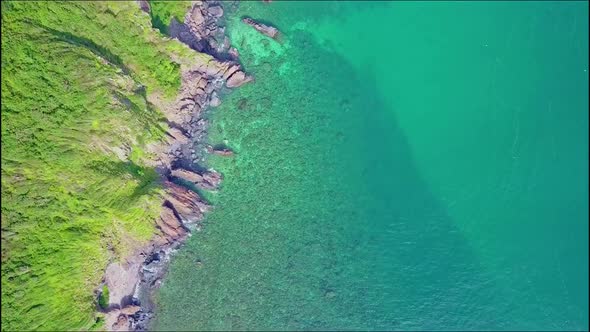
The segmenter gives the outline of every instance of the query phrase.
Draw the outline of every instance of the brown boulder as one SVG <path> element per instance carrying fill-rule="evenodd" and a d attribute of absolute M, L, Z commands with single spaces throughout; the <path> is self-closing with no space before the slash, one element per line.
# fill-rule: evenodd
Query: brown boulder
<path fill-rule="evenodd" d="M 226 84 L 227 88 L 233 88 L 238 87 L 252 80 L 252 77 L 248 76 L 243 72 L 241 71 L 237 71 L 227 79 Z"/>
<path fill-rule="evenodd" d="M 121 308 L 121 313 L 122 313 L 129 316 L 134 314 L 141 310 L 141 307 L 139 306 L 134 305 L 131 305 L 127 306 L 122 309 Z"/>
<path fill-rule="evenodd" d="M 196 24 L 194 25 L 199 25 L 203 23 L 205 20 L 205 19 L 201 11 L 200 6 L 195 5 L 192 10 L 191 16 L 192 20 L 192 23 Z"/>
<path fill-rule="evenodd" d="M 200 78 L 197 84 L 197 87 L 203 89 L 203 91 L 208 84 L 209 83 L 207 79 L 205 78 Z"/>
<path fill-rule="evenodd" d="M 229 66 L 228 67 L 223 74 L 223 78 L 227 80 L 232 75 L 240 70 L 240 65 L 236 64 L 233 65 Z"/>

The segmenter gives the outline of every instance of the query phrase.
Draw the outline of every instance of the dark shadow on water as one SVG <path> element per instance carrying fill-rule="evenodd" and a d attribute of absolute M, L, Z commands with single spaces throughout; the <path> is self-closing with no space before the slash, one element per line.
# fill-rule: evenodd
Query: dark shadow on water
<path fill-rule="evenodd" d="M 356 262 L 366 268 L 365 275 L 358 273 L 359 280 L 351 283 L 358 285 L 357 298 L 350 313 L 360 315 L 359 319 L 367 324 L 363 328 L 382 329 L 457 329 L 500 328 L 510 323 L 506 318 L 484 314 L 491 307 L 498 306 L 493 284 L 486 275 L 470 246 L 439 199 L 432 192 L 414 161 L 413 153 L 403 129 L 399 127 L 395 114 L 381 98 L 374 76 L 369 72 L 359 73 L 350 63 L 338 54 L 321 48 L 310 35 L 299 33 L 292 38 L 292 43 L 301 49 L 305 63 L 303 72 L 317 72 L 314 76 L 322 79 L 306 81 L 308 91 L 319 91 L 318 97 L 322 98 L 321 91 L 337 92 L 344 100 L 330 102 L 349 108 L 341 121 L 347 124 L 349 132 L 336 132 L 334 136 L 343 135 L 362 142 L 358 149 L 351 149 L 349 144 L 335 144 L 331 147 L 343 155 L 352 154 L 363 162 L 352 168 L 342 165 L 339 177 L 344 181 L 356 181 L 366 189 L 358 192 L 370 204 L 364 214 L 360 213 L 357 221 L 366 225 L 357 239 L 357 249 L 376 247 Z M 338 116 L 315 114 L 319 118 L 332 119 L 338 123 Z M 502 312 L 501 308 L 495 307 L 490 312 Z M 320 324 L 309 328 L 329 328 Z M 317 107 L 317 113 L 330 108 Z M 444 142 L 432 142 L 439 145 L 444 149 Z M 354 249 L 355 244 L 347 248 Z M 371 295 L 376 291 L 379 295 Z"/>
<path fill-rule="evenodd" d="M 374 229 L 389 230 L 392 235 L 372 234 L 374 243 L 383 247 L 381 253 L 389 258 L 377 257 L 374 262 L 378 270 L 388 270 L 388 265 L 394 265 L 400 269 L 388 271 L 392 281 L 400 284 L 402 300 L 391 290 L 390 298 L 385 297 L 383 305 L 400 314 L 399 321 L 407 321 L 399 326 L 388 326 L 387 321 L 367 314 L 366 321 L 373 321 L 378 328 L 425 329 L 470 329 L 500 327 L 506 322 L 501 322 L 501 317 L 478 316 L 493 304 L 493 284 L 488 279 L 472 249 L 439 199 L 432 192 L 414 161 L 413 154 L 406 136 L 397 123 L 394 113 L 375 91 L 379 91 L 372 76 L 368 73 L 362 78 L 363 94 L 372 98 L 365 98 L 364 123 L 358 135 L 366 137 L 364 147 L 357 152 L 366 165 L 361 175 L 380 211 L 368 221 Z M 445 142 L 438 142 L 443 150 Z M 372 304 L 366 303 L 368 312 Z"/>
<path fill-rule="evenodd" d="M 124 308 L 128 306 L 133 304 L 133 295 L 126 295 L 121 299 L 121 303 L 120 304 L 121 308 Z"/>

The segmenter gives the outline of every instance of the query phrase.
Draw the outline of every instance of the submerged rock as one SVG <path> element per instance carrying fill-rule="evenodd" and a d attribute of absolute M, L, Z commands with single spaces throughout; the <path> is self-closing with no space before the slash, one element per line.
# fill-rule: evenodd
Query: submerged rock
<path fill-rule="evenodd" d="M 250 18 L 245 18 L 241 20 L 243 22 L 257 30 L 259 32 L 269 37 L 274 39 L 278 37 L 280 33 L 279 30 L 271 26 L 268 26 L 264 24 L 257 22 L 254 20 Z"/>
<path fill-rule="evenodd" d="M 239 58 L 239 54 L 238 50 L 234 47 L 231 47 L 228 52 L 229 55 L 235 60 L 237 60 Z"/>
<path fill-rule="evenodd" d="M 211 107 L 216 107 L 220 105 L 221 103 L 221 102 L 218 96 L 217 97 L 217 93 L 213 92 L 211 95 L 210 102 L 211 103 L 209 103 Z"/>
<path fill-rule="evenodd" d="M 223 10 L 220 6 L 216 5 L 208 8 L 208 13 L 213 16 L 218 17 L 222 17 L 223 15 Z"/>
<path fill-rule="evenodd" d="M 223 156 L 233 156 L 234 154 L 234 152 L 228 148 L 222 147 L 224 148 L 215 148 L 209 145 L 208 147 L 207 145 L 207 150 L 210 154 L 211 153 Z"/>

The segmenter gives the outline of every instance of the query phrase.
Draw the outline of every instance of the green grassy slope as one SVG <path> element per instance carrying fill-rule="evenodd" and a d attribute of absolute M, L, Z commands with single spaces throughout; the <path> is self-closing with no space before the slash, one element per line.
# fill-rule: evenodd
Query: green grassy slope
<path fill-rule="evenodd" d="M 183 22 L 185 14 L 191 6 L 191 1 L 163 1 L 150 1 L 152 25 L 163 33 L 168 33 L 168 27 L 173 17 L 179 22 Z"/>
<path fill-rule="evenodd" d="M 159 186 L 157 173 L 143 162 L 146 144 L 160 140 L 165 132 L 162 113 L 146 101 L 151 94 L 164 101 L 172 99 L 180 84 L 180 63 L 188 60 L 189 50 L 175 41 L 165 39 L 158 31 L 151 28 L 150 17 L 141 11 L 134 2 L 8 2 L 2 1 L 2 83 L 1 87 L 2 197 L 1 225 L 2 229 L 2 330 L 54 330 L 89 329 L 95 322 L 96 299 L 93 291 L 98 285 L 108 260 L 126 255 L 131 248 L 147 241 L 153 234 L 153 219 L 159 212 Z M 129 150 L 129 159 L 117 157 L 117 152 Z"/>

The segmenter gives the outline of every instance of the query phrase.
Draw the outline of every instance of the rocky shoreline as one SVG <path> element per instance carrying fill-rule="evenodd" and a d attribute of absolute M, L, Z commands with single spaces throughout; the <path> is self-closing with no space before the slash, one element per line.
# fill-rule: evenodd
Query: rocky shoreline
<path fill-rule="evenodd" d="M 161 212 L 155 223 L 158 233 L 148 244 L 120 262 L 110 263 L 106 270 L 104 280 L 110 292 L 108 309 L 104 309 L 106 329 L 114 331 L 145 331 L 154 313 L 153 293 L 159 287 L 166 272 L 171 255 L 193 232 L 200 230 L 202 217 L 212 207 L 196 193 L 176 183 L 188 182 L 204 190 L 216 190 L 222 179 L 221 174 L 212 169 L 204 169 L 198 166 L 207 152 L 230 157 L 234 153 L 226 147 L 219 149 L 204 145 L 207 127 L 207 122 L 202 116 L 204 109 L 220 105 L 219 93 L 226 88 L 235 88 L 252 80 L 240 67 L 237 50 L 231 47 L 223 25 L 224 8 L 219 1 L 194 1 L 182 24 L 173 19 L 169 28 L 170 37 L 175 38 L 198 52 L 210 55 L 214 59 L 189 68 L 183 68 L 181 87 L 175 103 L 163 110 L 168 122 L 167 143 L 150 145 L 149 150 L 158 157 L 153 163 L 160 175 L 164 190 Z M 141 10 L 149 14 L 151 5 L 146 0 L 138 0 L 137 3 Z"/>

